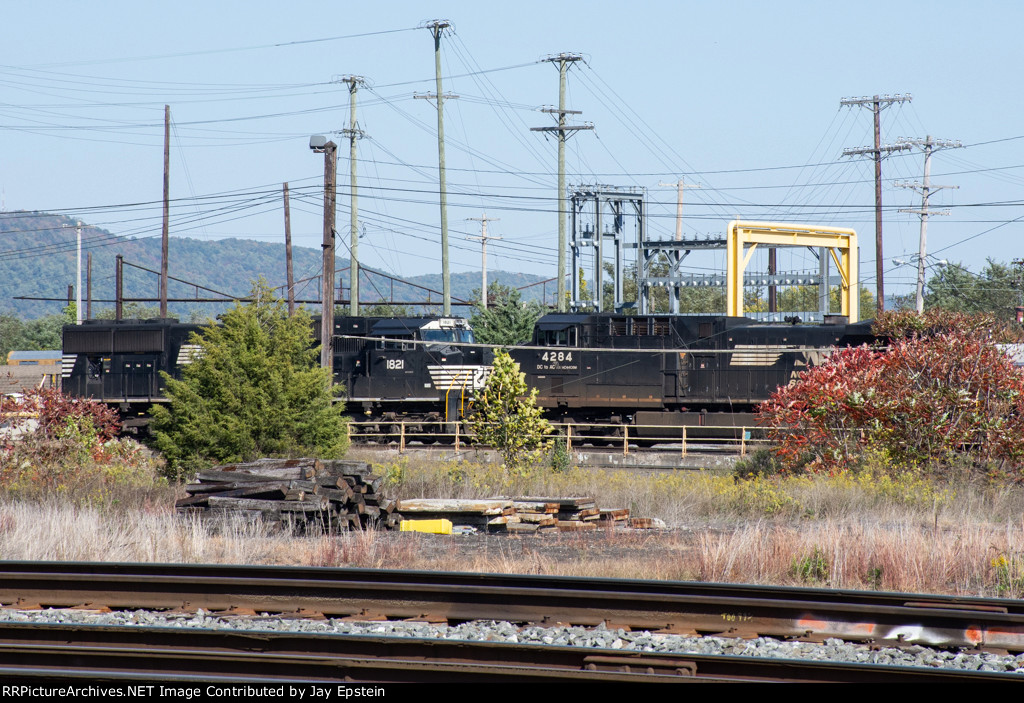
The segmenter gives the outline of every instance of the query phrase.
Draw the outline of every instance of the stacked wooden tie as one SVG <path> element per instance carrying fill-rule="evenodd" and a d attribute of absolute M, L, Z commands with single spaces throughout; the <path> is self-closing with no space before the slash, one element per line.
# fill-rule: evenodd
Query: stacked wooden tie
<path fill-rule="evenodd" d="M 579 531 L 610 526 L 624 522 L 629 519 L 629 509 L 600 509 L 593 498 L 583 497 L 524 497 L 516 500 L 525 504 L 544 504 L 550 507 L 547 512 L 555 519 L 555 525 L 559 531 Z M 557 509 L 551 510 L 551 505 Z"/>
<path fill-rule="evenodd" d="M 399 501 L 398 510 L 406 520 L 429 520 L 448 519 L 455 528 L 472 528 L 477 531 L 516 533 L 542 533 L 560 531 L 578 531 L 613 525 L 628 520 L 629 509 L 600 510 L 593 499 L 582 497 L 524 497 L 512 499 L 416 499 Z"/>
<path fill-rule="evenodd" d="M 297 532 L 332 531 L 380 527 L 391 529 L 399 524 L 400 518 L 395 512 L 395 502 L 386 500 L 379 494 L 382 478 L 372 473 L 371 466 L 363 462 L 308 459 L 262 459 L 251 462 L 223 465 L 198 473 L 195 482 L 184 487 L 189 496 L 176 502 L 179 512 L 197 513 L 205 517 L 233 514 L 279 524 Z"/>

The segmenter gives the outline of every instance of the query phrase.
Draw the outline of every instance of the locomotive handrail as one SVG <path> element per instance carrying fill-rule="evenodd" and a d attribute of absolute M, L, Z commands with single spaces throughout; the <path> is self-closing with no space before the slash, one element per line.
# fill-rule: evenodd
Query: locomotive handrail
<path fill-rule="evenodd" d="M 675 351 L 704 354 L 725 354 L 750 353 L 750 348 L 736 348 L 720 349 L 693 347 L 683 345 L 652 348 L 624 347 L 564 346 L 544 346 L 528 344 L 492 344 L 476 342 L 458 342 L 456 347 L 532 351 L 557 351 L 615 353 L 643 353 L 662 354 Z M 841 345 L 815 346 L 804 345 L 758 345 L 757 352 L 830 351 L 845 347 Z M 331 338 L 372 342 L 396 341 L 392 338 L 355 335 L 335 335 Z M 437 344 L 437 342 L 422 340 L 410 340 L 403 339 L 402 344 L 427 346 Z M 870 347 L 882 351 L 885 345 L 877 344 Z"/>
<path fill-rule="evenodd" d="M 720 451 L 734 449 L 744 457 L 752 446 L 764 445 L 769 442 L 753 435 L 762 428 L 749 425 L 679 425 L 675 426 L 613 423 L 552 423 L 557 432 L 550 437 L 555 441 L 564 442 L 570 451 L 587 443 L 610 444 L 619 446 L 624 456 L 644 445 L 662 452 L 678 449 L 682 458 L 693 452 L 696 446 L 707 449 L 709 445 Z M 399 453 L 406 453 L 411 442 L 451 444 L 456 452 L 466 443 L 473 443 L 474 435 L 460 423 L 417 421 L 349 421 L 349 438 L 397 445 Z M 580 434 L 581 428 L 586 428 L 588 434 Z M 653 430 L 638 435 L 642 430 Z M 454 424 L 454 431 L 447 430 Z"/>

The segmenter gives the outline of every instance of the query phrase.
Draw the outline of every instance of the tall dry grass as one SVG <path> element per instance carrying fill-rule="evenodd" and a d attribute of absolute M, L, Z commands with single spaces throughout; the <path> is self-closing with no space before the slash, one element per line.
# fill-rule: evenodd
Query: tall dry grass
<path fill-rule="evenodd" d="M 172 486 L 157 491 L 135 474 L 131 483 L 148 487 L 132 495 L 118 487 L 83 500 L 63 491 L 29 497 L 20 491 L 0 497 L 0 558 L 7 560 L 54 560 L 275 564 L 549 574 L 804 585 L 974 595 L 1024 596 L 1024 491 L 1020 487 L 977 484 L 940 484 L 911 475 L 898 478 L 867 474 L 812 478 L 762 478 L 745 482 L 707 472 L 648 472 L 592 470 L 578 467 L 558 474 L 543 466 L 511 473 L 496 465 L 402 460 L 377 465 L 388 478 L 383 492 L 396 497 L 471 497 L 527 495 L 585 495 L 595 497 L 602 507 L 628 507 L 634 514 L 661 518 L 674 529 L 664 532 L 611 530 L 526 537 L 494 536 L 465 537 L 373 532 L 294 537 L 250 522 L 200 519 L 174 514 Z"/>

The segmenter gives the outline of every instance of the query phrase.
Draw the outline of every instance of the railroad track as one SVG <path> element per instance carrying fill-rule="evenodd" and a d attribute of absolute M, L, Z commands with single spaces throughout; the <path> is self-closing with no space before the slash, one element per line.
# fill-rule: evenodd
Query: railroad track
<path fill-rule="evenodd" d="M 927 597 L 905 594 L 753 586 L 600 579 L 319 568 L 82 563 L 32 563 L 0 562 L 0 603 L 9 608 L 72 607 L 208 611 L 238 615 L 272 613 L 293 617 L 333 617 L 360 620 L 391 619 L 453 624 L 477 620 L 498 620 L 534 624 L 564 624 L 650 630 L 667 633 L 779 638 L 821 641 L 831 637 L 880 645 L 982 648 L 1010 652 L 1024 652 L 1024 602 L 998 599 Z M 726 657 L 724 663 L 689 655 L 640 655 L 621 651 L 525 646 L 366 638 L 362 636 L 206 632 L 191 630 L 72 626 L 73 631 L 49 626 L 4 624 L 0 630 L 0 677 L 37 669 L 52 677 L 61 661 L 83 662 L 81 671 L 111 671 L 110 677 L 152 676 L 156 659 L 168 677 L 218 674 L 286 679 L 295 674 L 321 680 L 395 681 L 426 680 L 557 680 L 590 676 L 597 680 L 635 680 L 638 676 L 693 680 L 704 676 L 814 681 L 895 680 L 875 677 L 912 676 L 919 680 L 951 680 L 949 670 L 900 674 L 896 668 L 810 663 L 751 661 L 748 675 L 737 669 L 744 657 Z M 75 653 L 64 649 L 73 640 Z"/>
<path fill-rule="evenodd" d="M 451 682 L 501 683 L 606 682 L 630 683 L 745 682 L 749 681 L 915 683 L 1022 681 L 1021 675 L 950 670 L 747 657 L 625 652 L 618 650 L 425 639 L 188 629 L 94 626 L 13 625 L 0 623 L 0 679 L 71 681 L 78 679 L 172 683 L 199 679 L 212 682 L 255 681 L 267 684 L 325 682 L 424 683 Z"/>

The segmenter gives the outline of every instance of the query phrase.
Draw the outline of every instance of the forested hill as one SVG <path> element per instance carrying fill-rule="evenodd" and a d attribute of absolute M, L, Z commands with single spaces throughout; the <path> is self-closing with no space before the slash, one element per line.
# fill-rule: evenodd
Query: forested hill
<path fill-rule="evenodd" d="M 76 243 L 75 220 L 66 216 L 32 212 L 0 212 L 0 314 L 12 314 L 27 320 L 59 312 L 66 303 L 14 299 L 16 295 L 65 299 L 76 278 Z M 169 275 L 229 294 L 244 295 L 260 274 L 274 286 L 285 284 L 285 244 L 236 239 L 206 241 L 172 236 L 169 243 Z M 115 257 L 120 253 L 125 261 L 157 271 L 160 267 L 160 237 L 126 238 L 83 224 L 83 301 L 86 289 L 86 253 L 92 253 L 92 283 L 93 315 L 114 304 L 100 301 L 115 298 Z M 125 265 L 124 293 L 127 298 L 158 296 L 158 276 Z M 320 249 L 293 247 L 293 269 L 296 280 L 317 275 L 321 267 Z M 480 273 L 469 272 L 452 275 L 452 296 L 468 300 L 480 285 Z M 494 271 L 488 274 L 489 281 L 519 287 L 543 278 L 535 275 Z M 210 293 L 171 280 L 168 293 L 170 298 L 212 297 Z M 170 313 L 186 319 L 195 309 L 209 315 L 222 310 L 209 305 L 171 303 Z M 390 295 L 390 286 L 377 278 L 375 287 L 363 279 L 362 301 Z M 422 299 L 427 293 L 396 283 L 393 294 L 401 300 Z M 319 299 L 319 282 L 314 280 L 296 289 L 296 298 Z M 440 291 L 439 274 L 408 278 L 412 282 Z M 540 286 L 523 293 L 526 300 L 541 295 Z M 335 266 L 341 270 L 349 265 L 349 260 L 339 257 Z M 346 271 L 340 275 L 347 289 L 348 280 Z M 435 293 L 430 300 L 441 300 Z"/>

